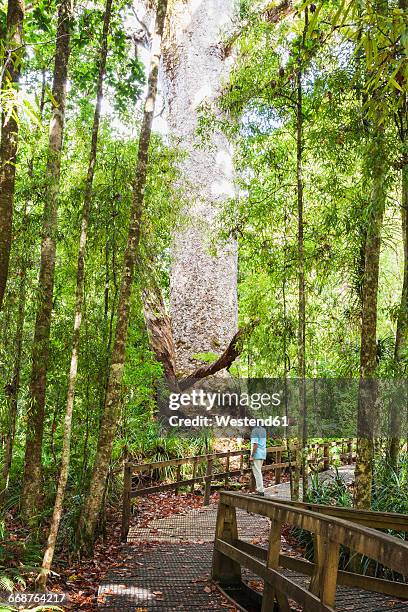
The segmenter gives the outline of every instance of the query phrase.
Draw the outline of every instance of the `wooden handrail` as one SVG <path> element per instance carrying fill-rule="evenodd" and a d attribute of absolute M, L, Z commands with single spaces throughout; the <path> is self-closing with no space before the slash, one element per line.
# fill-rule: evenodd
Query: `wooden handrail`
<path fill-rule="evenodd" d="M 172 490 L 178 491 L 182 486 L 190 486 L 193 492 L 195 483 L 204 483 L 205 487 L 204 496 L 204 505 L 208 504 L 210 499 L 211 481 L 223 479 L 227 486 L 229 478 L 253 473 L 249 465 L 244 466 L 244 459 L 249 457 L 250 449 L 242 449 L 235 451 L 230 451 L 180 458 L 148 463 L 135 463 L 127 460 L 124 465 L 124 481 L 121 541 L 126 541 L 130 523 L 132 498 L 161 491 Z M 334 446 L 346 446 L 352 450 L 349 454 L 340 453 L 341 457 L 346 458 L 348 462 L 353 459 L 352 449 L 353 441 L 349 439 L 337 442 L 317 443 L 310 446 L 309 450 L 314 452 L 315 456 L 309 460 L 309 464 L 319 464 L 328 469 L 330 461 L 330 449 Z M 289 448 L 280 444 L 279 446 L 271 446 L 266 449 L 268 455 L 274 455 L 274 460 L 272 464 L 263 464 L 262 472 L 273 470 L 275 474 L 275 483 L 280 482 L 282 469 L 293 467 L 294 462 L 289 461 L 290 454 L 286 461 L 281 458 L 296 450 L 295 444 Z M 167 468 L 176 468 L 177 476 L 175 481 L 145 486 L 139 485 L 132 489 L 132 477 L 146 473 L 151 474 Z M 192 464 L 193 477 L 185 479 L 181 477 L 181 466 Z M 216 462 L 225 459 L 225 469 L 217 472 L 215 466 Z M 201 476 L 196 476 L 198 464 L 204 464 L 205 470 Z M 239 458 L 239 469 L 231 467 L 231 461 L 235 458 Z M 322 456 L 318 456 L 319 451 L 322 451 Z"/>
<path fill-rule="evenodd" d="M 276 503 L 307 510 L 339 518 L 375 529 L 384 530 L 391 530 L 403 533 L 408 533 L 408 515 L 396 513 L 380 512 L 343 507 L 333 506 L 329 506 L 318 504 L 286 500 L 272 497 L 271 499 Z"/>
<path fill-rule="evenodd" d="M 275 599 L 282 610 L 290 610 L 288 598 L 292 598 L 307 609 L 330 611 L 334 610 L 337 584 L 343 584 L 408 599 L 408 585 L 345 572 L 338 572 L 340 546 L 344 545 L 352 551 L 376 561 L 398 573 L 408 574 L 408 543 L 397 538 L 368 527 L 336 517 L 293 505 L 262 498 L 234 493 L 221 492 L 217 520 L 212 573 L 212 578 L 228 591 L 231 585 L 236 593 L 241 589 L 245 593 L 251 589 L 241 581 L 241 566 L 246 567 L 265 580 L 265 585 L 261 612 L 273 611 Z M 271 520 L 271 528 L 268 551 L 238 539 L 236 508 L 267 517 Z M 281 554 L 281 529 L 286 523 L 310 532 L 314 535 L 315 549 L 315 563 Z M 280 566 L 299 571 L 312 578 L 308 588 L 303 588 L 279 570 Z"/>
<path fill-rule="evenodd" d="M 132 473 L 136 473 L 149 470 L 176 466 L 191 463 L 195 461 L 205 461 L 209 459 L 215 460 L 225 458 L 228 456 L 235 457 L 243 455 L 246 456 L 250 454 L 250 449 L 241 449 L 241 450 L 216 453 L 172 459 L 157 462 L 143 463 L 134 463 L 132 460 L 125 463 L 132 468 Z M 342 440 L 338 442 L 330 442 L 312 444 L 308 447 L 312 450 L 319 449 L 328 449 L 333 446 L 339 446 L 346 442 Z M 289 451 L 286 445 L 275 446 L 267 447 L 267 453 L 281 453 Z M 350 453 L 340 453 L 340 457 L 348 457 L 352 454 L 351 450 Z M 288 448 L 291 453 L 296 450 L 297 445 L 293 445 Z M 324 456 L 322 456 L 319 461 L 324 462 Z M 351 444 L 354 440 L 347 440 Z M 310 462 L 315 462 L 312 458 Z"/>
<path fill-rule="evenodd" d="M 230 457 L 238 457 L 242 455 L 247 456 L 250 454 L 250 450 L 246 449 L 242 449 L 242 450 L 218 453 L 211 453 L 204 455 L 191 456 L 189 457 L 172 459 L 158 462 L 148 463 L 138 463 L 136 464 L 130 461 L 125 464 L 130 466 L 133 474 L 154 469 L 154 470 L 197 462 L 203 461 L 220 459 Z M 266 449 L 268 453 L 274 453 L 286 451 L 288 449 L 283 446 L 273 446 Z"/>

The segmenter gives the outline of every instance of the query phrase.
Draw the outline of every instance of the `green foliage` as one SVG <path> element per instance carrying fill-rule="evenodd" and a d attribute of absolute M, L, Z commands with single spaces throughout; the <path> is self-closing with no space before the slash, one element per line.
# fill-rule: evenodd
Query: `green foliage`
<path fill-rule="evenodd" d="M 215 105 L 203 104 L 199 131 L 203 147 L 211 130 L 222 130 L 234 143 L 237 197 L 220 206 L 220 216 L 210 237 L 212 252 L 234 237 L 239 251 L 239 307 L 241 324 L 259 321 L 230 373 L 235 376 L 263 377 L 296 376 L 298 355 L 297 158 L 297 117 L 303 119 L 304 245 L 306 281 L 306 352 L 308 377 L 358 377 L 365 247 L 371 220 L 370 196 L 378 154 L 377 139 L 381 137 L 386 205 L 381 255 L 377 321 L 377 375 L 386 378 L 395 375 L 395 326 L 400 307 L 403 245 L 400 228 L 400 170 L 406 156 L 407 34 L 405 16 L 393 0 L 385 13 L 380 3 L 333 2 L 297 2 L 277 17 L 273 2 L 260 12 L 258 1 L 241 0 L 241 29 L 235 40 L 235 65 Z M 71 549 L 83 498 L 91 473 L 103 410 L 132 197 L 139 131 L 137 104 L 145 84 L 144 68 L 127 27 L 132 14 L 132 6 L 122 0 L 114 4 L 89 229 L 85 269 L 85 294 L 67 495 L 57 549 Z M 26 270 L 25 314 L 16 436 L 5 507 L 0 517 L 0 589 L 24 588 L 25 577 L 41 562 L 42 543 L 35 540 L 39 534 L 15 542 L 6 529 L 6 515 L 18 515 L 30 389 L 32 335 L 35 323 L 49 121 L 53 104 L 51 83 L 57 10 L 56 2 L 37 0 L 26 14 L 24 27 L 25 43 L 19 92 L 7 86 L 0 91 L 0 104 L 6 119 L 16 106 L 19 117 L 19 142 L 12 250 L 7 300 L 0 316 L 0 425 L 3 441 L 8 430 L 9 388 L 13 375 L 21 277 Z M 140 293 L 153 278 L 168 303 L 172 236 L 175 226 L 184 223 L 181 170 L 182 154 L 158 135 L 152 136 L 139 257 L 133 295 L 119 418 L 106 492 L 107 502 L 117 504 L 122 488 L 121 466 L 125 455 L 147 462 L 208 453 L 214 442 L 208 432 L 193 440 L 162 431 L 156 419 L 158 390 L 164 371 L 150 350 Z M 75 301 L 75 280 L 82 205 L 91 138 L 104 2 L 75 6 L 57 237 L 57 256 L 44 431 L 41 519 L 44 524 L 50 518 L 59 470 Z M 382 461 L 377 462 L 372 504 L 376 510 L 408 512 L 406 456 L 394 472 Z M 351 492 L 337 476 L 323 484 L 313 475 L 307 501 L 351 506 Z M 346 424 L 353 414 L 350 397 L 344 392 L 336 405 Z M 6 10 L 4 1 L 0 10 L 0 61 L 4 59 Z M 193 355 L 198 362 L 212 363 L 218 356 L 211 352 Z M 304 532 L 296 534 L 310 554 L 311 538 Z M 303 100 L 299 111 L 298 84 L 299 73 Z M 343 566 L 348 562 L 347 550 L 342 552 Z M 373 571 L 366 559 L 365 571 Z M 163 477 L 175 476 L 168 469 Z M 183 466 L 185 476 L 192 466 Z"/>
<path fill-rule="evenodd" d="M 372 62 L 384 60 L 384 54 L 399 48 L 402 25 L 398 8 L 381 18 L 371 6 L 358 15 L 358 3 L 300 3 L 295 12 L 283 13 L 280 18 L 269 19 L 267 10 L 260 12 L 258 3 L 244 3 L 247 19 L 236 42 L 237 61 L 215 109 L 207 106 L 202 108 L 201 133 L 204 138 L 208 130 L 222 129 L 234 141 L 239 197 L 225 206 L 221 225 L 214 241 L 222 241 L 234 235 L 238 240 L 240 260 L 240 315 L 243 324 L 258 317 L 260 322 L 244 352 L 241 371 L 251 376 L 292 376 L 296 374 L 298 303 L 296 144 L 296 73 L 302 67 L 303 169 L 305 219 L 304 235 L 307 305 L 306 348 L 308 377 L 356 377 L 359 371 L 359 351 L 365 238 L 370 218 L 369 196 L 373 174 L 373 142 L 376 131 L 382 123 L 387 159 L 386 186 L 388 190 L 379 287 L 378 345 L 379 375 L 389 376 L 394 367 L 392 352 L 396 325 L 390 310 L 399 304 L 401 284 L 400 256 L 402 247 L 397 203 L 400 197 L 398 176 L 394 168 L 399 158 L 400 146 L 394 120 L 401 96 L 394 90 L 394 107 L 384 105 L 391 95 L 387 75 L 405 62 L 399 50 L 386 66 L 377 85 L 379 99 L 374 117 L 375 96 L 370 74 L 376 73 Z M 395 25 L 394 43 L 371 58 L 369 66 L 359 44 L 359 33 L 374 40 L 387 35 Z M 225 118 L 219 109 L 234 117 L 232 122 Z M 387 34 L 378 32 L 387 22 Z"/>
<path fill-rule="evenodd" d="M 212 363 L 217 360 L 218 356 L 216 353 L 211 352 L 207 352 L 205 353 L 198 353 L 193 355 L 192 357 L 197 360 L 206 363 Z"/>
<path fill-rule="evenodd" d="M 335 476 L 323 480 L 318 474 L 313 474 L 311 477 L 311 483 L 306 495 L 306 502 L 328 505 L 332 505 L 344 507 L 352 507 L 352 495 L 344 480 L 339 473 L 337 468 L 335 468 Z"/>
<path fill-rule="evenodd" d="M 408 472 L 407 468 L 408 464 L 407 453 L 403 451 L 400 455 L 397 470 L 390 467 L 385 457 L 380 453 L 377 458 L 375 469 L 375 476 L 373 484 L 373 498 L 372 509 L 379 512 L 391 512 L 408 513 L 408 489 L 407 484 Z M 312 476 L 310 487 L 307 492 L 306 502 L 344 507 L 352 507 L 352 493 L 338 473 L 337 471 L 335 477 L 323 481 L 319 479 L 317 474 Z M 361 573 L 381 578 L 394 580 L 402 577 L 367 558 L 358 556 L 358 562 Z M 294 528 L 293 534 L 300 546 L 304 548 L 306 557 L 313 561 L 313 542 L 310 532 Z M 347 570 L 352 559 L 348 550 L 341 547 L 340 567 Z M 405 539 L 406 533 L 389 532 L 393 535 Z"/>
<path fill-rule="evenodd" d="M 382 512 L 395 512 L 408 514 L 408 456 L 407 452 L 400 453 L 399 463 L 396 469 L 392 467 L 385 461 L 378 458 L 375 467 L 375 479 L 373 485 L 373 509 Z"/>

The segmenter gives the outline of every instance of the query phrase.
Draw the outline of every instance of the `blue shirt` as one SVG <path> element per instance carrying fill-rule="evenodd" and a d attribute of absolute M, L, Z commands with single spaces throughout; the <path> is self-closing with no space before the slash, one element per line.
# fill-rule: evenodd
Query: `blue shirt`
<path fill-rule="evenodd" d="M 266 458 L 266 430 L 262 427 L 255 427 L 251 433 L 251 453 L 254 444 L 257 444 L 258 446 L 253 456 L 254 459 L 258 459 L 265 460 Z"/>

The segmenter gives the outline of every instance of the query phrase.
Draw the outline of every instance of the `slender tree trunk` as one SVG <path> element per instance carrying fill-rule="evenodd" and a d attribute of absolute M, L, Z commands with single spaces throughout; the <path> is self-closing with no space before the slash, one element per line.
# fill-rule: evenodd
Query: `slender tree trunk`
<path fill-rule="evenodd" d="M 371 494 L 373 471 L 374 447 L 374 432 L 375 406 L 377 399 L 377 384 L 374 379 L 377 362 L 377 310 L 381 237 L 386 195 L 385 190 L 385 181 L 386 165 L 384 147 L 384 137 L 381 130 L 373 138 L 371 155 L 372 163 L 372 186 L 369 216 L 367 224 L 367 232 L 363 286 L 360 362 L 360 380 L 358 404 L 357 435 L 357 453 L 355 479 L 355 497 L 354 501 L 357 508 L 369 508 L 371 504 Z"/>
<path fill-rule="evenodd" d="M 72 418 L 74 403 L 78 364 L 78 356 L 80 340 L 80 331 L 82 319 L 84 296 L 85 259 L 88 227 L 92 196 L 92 191 L 97 155 L 97 148 L 103 93 L 103 87 L 108 49 L 108 36 L 110 24 L 112 7 L 112 0 L 107 0 L 105 10 L 99 62 L 99 72 L 97 86 L 97 97 L 94 115 L 91 142 L 91 146 L 84 197 L 80 238 L 77 267 L 75 320 L 74 325 L 71 358 L 64 427 L 60 474 L 46 549 L 44 554 L 39 582 L 40 588 L 45 589 L 49 572 L 52 564 L 62 511 L 68 475 L 70 459 L 70 450 L 72 427 Z"/>
<path fill-rule="evenodd" d="M 62 0 L 59 6 L 55 61 L 52 92 L 55 102 L 50 123 L 47 167 L 46 172 L 46 198 L 44 208 L 38 302 L 32 356 L 32 365 L 30 389 L 31 398 L 28 413 L 25 459 L 25 466 L 22 497 L 22 513 L 28 521 L 35 523 L 41 488 L 41 459 L 44 421 L 46 382 L 49 357 L 49 346 L 55 267 L 58 200 L 59 196 L 61 156 L 64 126 L 67 77 L 70 48 L 70 26 L 72 10 L 71 0 Z"/>
<path fill-rule="evenodd" d="M 401 100 L 402 104 L 396 116 L 399 134 L 402 145 L 403 165 L 401 171 L 401 210 L 402 232 L 404 252 L 404 266 L 403 285 L 400 306 L 398 315 L 394 357 L 398 376 L 406 376 L 408 357 L 408 165 L 406 161 L 408 154 L 408 94 L 403 91 Z M 397 468 L 401 441 L 402 419 L 403 415 L 399 411 L 399 403 L 394 401 L 391 407 L 390 424 L 389 458 L 391 466 Z M 408 0 L 399 0 L 399 7 L 405 11 L 408 6 Z"/>
<path fill-rule="evenodd" d="M 364 275 L 362 289 L 362 308 L 360 358 L 360 374 L 357 425 L 357 450 L 355 476 L 354 505 L 358 508 L 371 508 L 374 454 L 375 450 L 374 443 L 376 408 L 378 397 L 378 383 L 375 379 L 377 360 L 377 311 L 381 238 L 386 199 L 386 190 L 385 183 L 387 168 L 384 130 L 379 116 L 375 114 L 370 127 L 367 123 L 367 134 L 371 138 L 370 148 L 367 152 L 370 160 L 371 190 L 366 232 Z M 388 0 L 375 0 L 373 5 L 378 14 L 386 15 L 388 11 Z M 374 98 L 380 95 L 375 91 Z"/>
<path fill-rule="evenodd" d="M 8 432 L 4 455 L 4 462 L 2 474 L 4 485 L 4 489 L 7 490 L 9 481 L 9 474 L 12 462 L 13 449 L 16 427 L 16 421 L 18 406 L 18 399 L 20 387 L 23 337 L 25 315 L 26 299 L 27 272 L 28 264 L 27 256 L 23 252 L 23 259 L 20 270 L 20 274 L 18 298 L 18 308 L 16 328 L 16 333 L 14 343 L 15 356 L 13 368 L 13 373 L 8 395 L 9 397 Z"/>
<path fill-rule="evenodd" d="M 303 117 L 302 65 L 302 60 L 299 56 L 299 67 L 297 71 L 296 98 L 296 141 L 297 145 L 296 162 L 297 206 L 298 230 L 298 334 L 298 369 L 299 385 L 298 446 L 296 466 L 293 490 L 294 499 L 299 499 L 299 470 L 302 470 L 303 498 L 306 494 L 308 483 L 308 468 L 305 454 L 307 446 L 306 384 L 306 296 L 305 273 L 304 238 L 304 194 L 303 161 L 304 138 Z M 305 41 L 308 25 L 308 9 L 305 8 L 305 21 L 303 33 L 303 46 Z"/>
<path fill-rule="evenodd" d="M 16 425 L 16 420 L 18 408 L 18 399 L 20 388 L 20 383 L 22 359 L 22 353 L 24 325 L 26 308 L 26 294 L 27 276 L 28 270 L 32 264 L 29 254 L 33 245 L 31 241 L 27 241 L 25 232 L 27 227 L 28 220 L 27 209 L 28 203 L 26 199 L 23 214 L 23 228 L 24 236 L 19 274 L 18 311 L 17 315 L 16 332 L 14 343 L 15 357 L 9 400 L 8 434 L 6 442 L 3 471 L 3 481 L 5 485 L 5 492 L 7 491 L 9 479 L 9 473 L 11 468 Z M 43 114 L 45 97 L 46 81 L 45 71 L 43 69 L 40 99 L 40 116 L 42 120 Z M 33 177 L 34 159 L 34 153 L 32 153 L 28 163 L 28 175 L 31 181 Z M 38 130 L 34 133 L 38 135 Z"/>
<path fill-rule="evenodd" d="M 400 306 L 398 315 L 394 357 L 399 375 L 405 373 L 408 354 L 408 165 L 404 165 L 402 169 L 402 188 L 401 209 L 402 231 L 404 250 L 404 268 L 403 285 Z M 390 464 L 395 468 L 397 467 L 401 440 L 402 418 L 399 402 L 394 402 L 391 408 L 390 423 L 390 441 L 389 454 Z"/>
<path fill-rule="evenodd" d="M 104 488 L 109 469 L 113 441 L 119 417 L 121 392 L 131 301 L 131 295 L 140 235 L 149 156 L 149 149 L 157 92 L 158 73 L 161 54 L 161 45 L 167 8 L 167 0 L 158 0 L 155 30 L 152 42 L 152 56 L 148 84 L 148 89 L 140 135 L 137 165 L 133 191 L 133 199 L 127 245 L 124 256 L 123 273 L 117 312 L 117 323 L 113 348 L 103 417 L 99 434 L 97 449 L 89 490 L 80 519 L 78 536 L 80 549 L 87 551 L 92 550 L 94 534 L 103 502 Z"/>
<path fill-rule="evenodd" d="M 284 395 L 285 415 L 289 420 L 288 403 L 288 378 L 290 370 L 290 360 L 288 352 L 288 327 L 287 304 L 287 271 L 288 249 L 287 237 L 288 227 L 288 212 L 285 205 L 284 212 L 284 271 L 282 285 L 282 299 L 284 326 L 283 333 L 283 342 L 284 370 L 283 374 L 284 380 Z M 287 450 L 289 465 L 290 491 L 291 500 L 295 501 L 299 499 L 299 484 L 297 484 L 297 498 L 295 498 L 295 493 L 296 465 L 294 471 L 292 468 L 292 449 L 291 444 L 294 439 L 289 437 L 286 428 L 285 430 L 286 446 Z M 299 483 L 299 472 L 297 475 L 297 483 Z"/>
<path fill-rule="evenodd" d="M 11 108 L 2 114 L 1 127 L 0 168 L 0 309 L 1 311 L 7 282 L 11 244 L 13 208 L 14 199 L 18 134 L 17 105 L 12 101 Z M 15 97 L 16 88 L 20 75 L 20 68 L 22 55 L 24 8 L 23 0 L 8 0 L 6 32 L 5 59 L 2 69 L 1 87 L 3 92 L 10 91 Z"/>

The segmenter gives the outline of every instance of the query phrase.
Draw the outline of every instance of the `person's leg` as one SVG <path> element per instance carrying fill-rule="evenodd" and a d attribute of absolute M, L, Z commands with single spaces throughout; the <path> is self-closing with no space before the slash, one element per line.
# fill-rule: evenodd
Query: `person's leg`
<path fill-rule="evenodd" d="M 252 463 L 252 468 L 255 479 L 256 485 L 256 492 L 259 493 L 264 493 L 263 479 L 262 470 L 263 460 L 261 459 L 254 459 Z"/>

